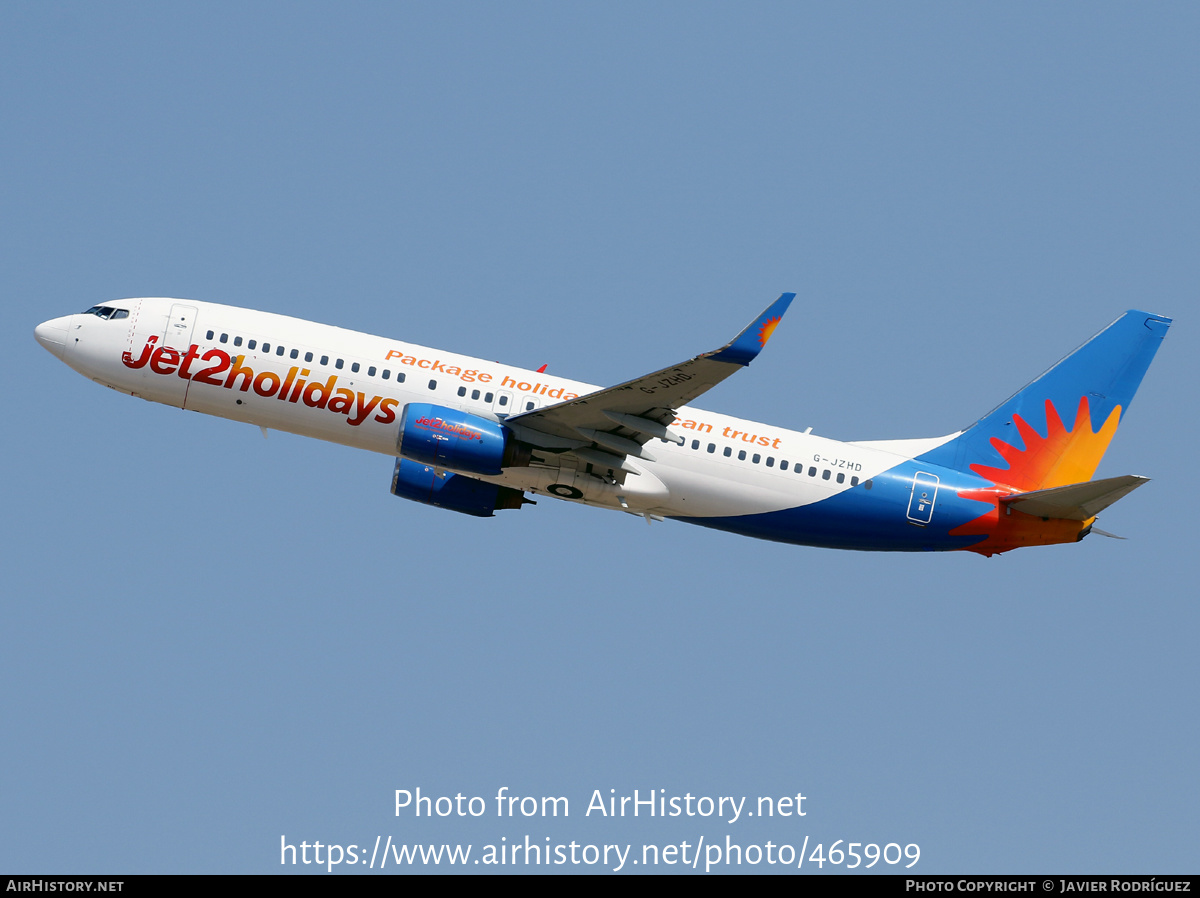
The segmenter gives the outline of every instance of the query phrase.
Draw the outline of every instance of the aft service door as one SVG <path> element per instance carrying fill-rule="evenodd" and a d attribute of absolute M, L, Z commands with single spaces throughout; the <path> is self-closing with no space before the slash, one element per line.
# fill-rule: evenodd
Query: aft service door
<path fill-rule="evenodd" d="M 919 472 L 914 476 L 907 516 L 909 521 L 922 526 L 926 525 L 931 521 L 938 488 L 940 480 L 937 476 L 924 472 Z"/>

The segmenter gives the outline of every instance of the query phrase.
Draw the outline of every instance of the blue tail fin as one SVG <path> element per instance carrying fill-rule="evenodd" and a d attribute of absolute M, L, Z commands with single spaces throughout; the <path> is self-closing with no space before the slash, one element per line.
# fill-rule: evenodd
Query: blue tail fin
<path fill-rule="evenodd" d="M 928 462 L 973 472 L 1000 484 L 1024 491 L 1056 487 L 1090 480 L 1170 325 L 1171 319 L 1140 311 L 1129 311 L 958 436 L 922 457 Z"/>

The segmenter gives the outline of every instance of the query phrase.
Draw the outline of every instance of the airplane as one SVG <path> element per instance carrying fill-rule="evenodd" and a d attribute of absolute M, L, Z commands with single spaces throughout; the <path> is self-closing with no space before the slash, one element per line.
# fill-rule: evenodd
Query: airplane
<path fill-rule="evenodd" d="M 771 337 L 796 294 L 784 293 L 731 341 L 714 351 L 607 388 L 529 370 L 271 313 L 185 299 L 137 298 L 110 302 L 37 325 L 34 336 L 42 346 L 82 375 L 125 394 L 176 407 L 334 442 L 395 457 L 390 491 L 398 497 L 482 518 L 535 501 L 528 494 L 636 514 L 650 522 L 672 519 L 782 543 L 859 550 L 914 551 L 968 550 L 987 557 L 1021 547 L 1076 542 L 1091 533 L 1098 513 L 1149 480 L 1135 474 L 1091 480 L 1172 320 L 1140 310 L 1128 312 L 967 429 L 935 438 L 845 442 L 702 410 L 688 404 L 754 360 Z"/>

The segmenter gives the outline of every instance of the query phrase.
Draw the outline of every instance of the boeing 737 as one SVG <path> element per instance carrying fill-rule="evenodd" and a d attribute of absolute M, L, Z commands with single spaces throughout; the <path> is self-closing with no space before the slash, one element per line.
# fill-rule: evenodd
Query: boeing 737
<path fill-rule="evenodd" d="M 668 518 L 784 543 L 862 550 L 968 550 L 987 556 L 1020 547 L 1075 542 L 1090 534 L 1097 514 L 1148 480 L 1137 474 L 1091 480 L 1172 320 L 1131 310 L 966 430 L 928 439 L 846 442 L 706 411 L 688 404 L 757 358 L 795 296 L 786 292 L 731 341 L 719 349 L 608 388 L 280 315 L 191 300 L 147 298 L 114 301 L 39 324 L 34 332 L 40 344 L 80 374 L 118 391 L 167 405 L 370 450 L 395 458 L 391 491 L 402 498 L 483 518 L 530 502 L 529 494 L 628 512 L 655 521 Z"/>

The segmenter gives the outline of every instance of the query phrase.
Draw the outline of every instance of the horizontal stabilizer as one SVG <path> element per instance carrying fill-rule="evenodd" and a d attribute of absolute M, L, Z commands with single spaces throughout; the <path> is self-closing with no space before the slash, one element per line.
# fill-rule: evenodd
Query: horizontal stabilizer
<path fill-rule="evenodd" d="M 1002 503 L 1021 512 L 1039 517 L 1083 521 L 1093 517 L 1150 479 L 1136 475 L 1124 475 L 1117 477 L 1016 494 L 1001 499 Z"/>

